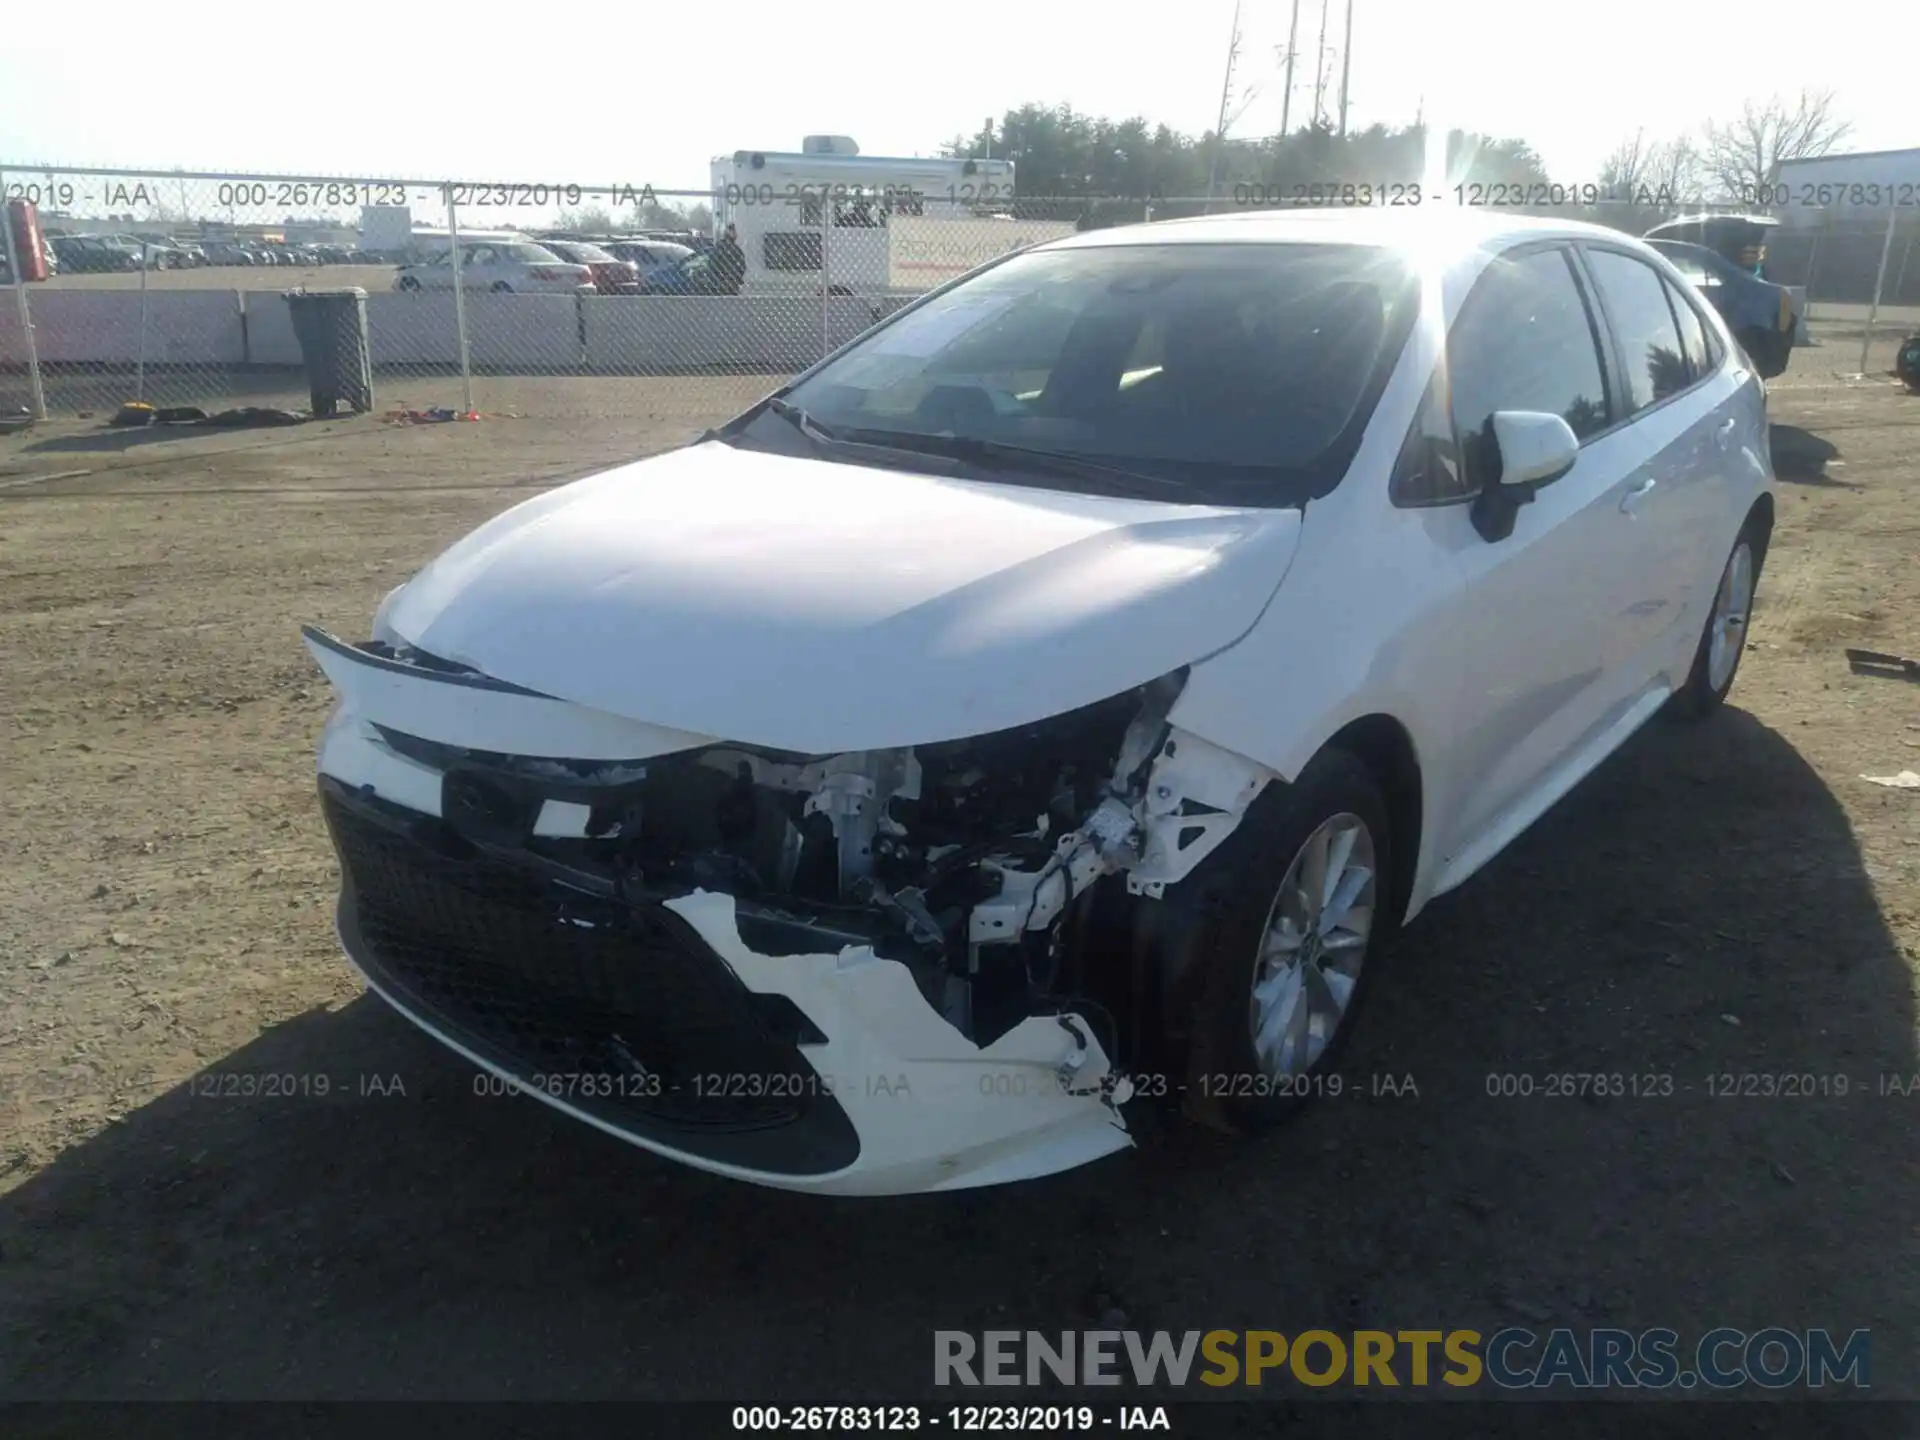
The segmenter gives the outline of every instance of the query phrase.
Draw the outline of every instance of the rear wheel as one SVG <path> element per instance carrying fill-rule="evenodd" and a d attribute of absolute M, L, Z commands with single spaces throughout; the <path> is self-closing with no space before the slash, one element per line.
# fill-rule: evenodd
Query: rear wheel
<path fill-rule="evenodd" d="M 398 288 L 403 291 L 419 291 L 421 287 L 420 282 L 416 277 L 409 275 L 402 275 L 398 281 Z"/>
<path fill-rule="evenodd" d="M 512 293 L 512 287 L 507 282 L 501 281 L 493 284 L 490 288 L 492 294 L 508 294 Z"/>
<path fill-rule="evenodd" d="M 1726 563 L 1688 677 L 1668 703 L 1667 713 L 1682 719 L 1701 719 L 1719 707 L 1732 686 L 1745 648 L 1749 619 L 1761 563 L 1761 550 L 1754 526 L 1750 523 L 1737 540 Z"/>
<path fill-rule="evenodd" d="M 1385 802 L 1369 770 L 1354 756 L 1333 748 L 1320 754 L 1291 785 L 1273 787 L 1261 796 L 1235 834 L 1193 878 L 1216 896 L 1204 946 L 1212 967 L 1194 1014 L 1186 1093 L 1186 1113 L 1203 1124 L 1232 1133 L 1257 1133 L 1281 1121 L 1321 1091 L 1351 1032 L 1376 966 L 1372 961 L 1392 924 L 1392 846 Z"/>

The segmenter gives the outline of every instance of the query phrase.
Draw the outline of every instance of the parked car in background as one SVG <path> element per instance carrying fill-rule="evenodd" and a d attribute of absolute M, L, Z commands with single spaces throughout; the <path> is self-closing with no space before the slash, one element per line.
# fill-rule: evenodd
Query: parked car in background
<path fill-rule="evenodd" d="M 714 273 L 709 254 L 691 252 L 684 257 L 656 267 L 642 275 L 640 293 L 667 295 L 708 295 L 729 293 Z"/>
<path fill-rule="evenodd" d="M 100 237 L 104 242 L 124 249 L 135 256 L 136 265 L 155 270 L 169 270 L 186 268 L 189 263 L 188 256 L 170 241 L 163 238 L 140 236 L 129 232 Z"/>
<path fill-rule="evenodd" d="M 1668 240 L 1702 245 L 1718 254 L 1732 266 L 1764 279 L 1768 237 L 1780 223 L 1777 217 L 1745 213 L 1721 212 L 1682 216 L 1653 227 L 1642 237 L 1648 240 Z"/>
<path fill-rule="evenodd" d="M 541 245 L 563 261 L 584 266 L 588 269 L 596 292 L 605 295 L 630 295 L 640 293 L 641 272 L 638 266 L 593 243 L 569 240 L 542 240 Z"/>
<path fill-rule="evenodd" d="M 42 256 L 48 278 L 53 278 L 59 273 L 60 265 L 58 254 L 52 243 L 53 238 L 42 232 L 40 239 Z M 6 247 L 0 243 L 0 283 L 11 284 L 12 274 Z"/>
<path fill-rule="evenodd" d="M 54 253 L 63 271 L 70 273 L 95 273 L 139 270 L 141 265 L 138 252 L 121 245 L 111 244 L 101 237 L 61 235 L 50 238 Z"/>
<path fill-rule="evenodd" d="M 1666 258 L 1722 316 L 1736 339 L 1752 359 L 1763 378 L 1774 378 L 1785 371 L 1803 323 L 1799 304 L 1788 288 L 1771 282 L 1734 263 L 1705 245 L 1665 239 L 1649 239 L 1646 243 Z"/>
<path fill-rule="evenodd" d="M 603 248 L 613 255 L 636 266 L 638 277 L 643 284 L 650 275 L 688 259 L 695 253 L 691 247 L 676 242 L 644 239 L 621 239 L 604 242 Z"/>
<path fill-rule="evenodd" d="M 591 291 L 595 286 L 588 266 L 566 262 L 549 249 L 529 241 L 480 241 L 462 243 L 460 250 L 462 287 L 498 293 L 578 293 Z M 451 257 L 443 250 L 426 262 L 401 266 L 396 276 L 396 289 L 413 291 L 454 289 L 455 281 Z"/>
<path fill-rule="evenodd" d="M 256 262 L 256 255 L 244 245 L 226 241 L 208 241 L 204 246 L 207 264 L 217 266 L 253 266 Z"/>
<path fill-rule="evenodd" d="M 873 1194 L 962 1189 L 1062 1171 L 1129 1146 L 1130 1104 L 1164 1099 L 1232 1135 L 1268 1130 L 1332 1081 L 1387 946 L 1420 963 L 1401 926 L 1489 863 L 1655 715 L 1711 716 L 1734 684 L 1775 515 L 1765 390 L 1717 313 L 1645 243 L 1592 224 L 1366 208 L 1203 217 L 1075 234 L 998 260 L 879 325 L 696 442 L 541 494 L 483 524 L 383 600 L 363 642 L 304 632 L 339 698 L 318 752 L 320 800 L 343 871 L 336 931 L 375 993 L 508 1086 L 649 1150 L 724 1175 L 797 1190 Z M 1428 994 L 1472 976 L 1422 975 Z"/>

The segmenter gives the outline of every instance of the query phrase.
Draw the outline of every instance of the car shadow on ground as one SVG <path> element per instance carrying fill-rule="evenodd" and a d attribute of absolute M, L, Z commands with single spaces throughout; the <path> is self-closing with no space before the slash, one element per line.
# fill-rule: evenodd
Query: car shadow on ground
<path fill-rule="evenodd" d="M 795 1196 L 714 1179 L 657 1161 L 526 1099 L 477 1095 L 473 1072 L 368 998 L 283 1023 L 75 1149 L 0 1201 L 0 1391 L 37 1397 L 820 1397 L 927 1391 L 936 1329 L 1153 1329 L 1671 1326 L 1690 1340 L 1712 1326 L 1872 1329 L 1875 1394 L 1915 1394 L 1910 1301 L 1917 1100 L 1880 1093 L 1917 1069 L 1909 971 L 1882 920 L 1844 813 L 1787 739 L 1732 709 L 1699 726 L 1650 726 L 1474 881 L 1432 906 L 1401 939 L 1342 1073 L 1344 1091 L 1249 1147 L 1171 1128 L 1138 1150 L 1047 1181 L 966 1194 L 857 1201 Z M 227 1076 L 282 1077 L 277 1098 L 230 1096 Z M 1555 1432 L 1581 1434 L 1581 1410 Z"/>
<path fill-rule="evenodd" d="M 35 454 L 115 454 L 157 443 L 205 437 L 210 431 L 198 425 L 153 425 L 149 426 L 101 429 L 82 433 L 47 437 L 25 447 L 26 452 Z"/>
<path fill-rule="evenodd" d="M 1825 466 L 1841 456 L 1840 449 L 1829 440 L 1797 426 L 1775 423 L 1770 426 L 1770 446 L 1777 479 L 1791 483 L 1818 486 L 1859 489 L 1860 485 L 1827 474 Z"/>

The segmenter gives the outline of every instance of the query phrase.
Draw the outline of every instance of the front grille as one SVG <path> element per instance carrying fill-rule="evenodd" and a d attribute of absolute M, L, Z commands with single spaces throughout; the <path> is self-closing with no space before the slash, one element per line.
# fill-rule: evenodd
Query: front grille
<path fill-rule="evenodd" d="M 843 1112 L 820 1088 L 790 1035 L 777 1033 L 779 1007 L 764 1007 L 683 919 L 658 905 L 635 905 L 566 888 L 534 870 L 479 851 L 442 821 L 401 810 L 322 778 L 322 803 L 343 869 L 342 931 L 356 960 L 400 1003 L 502 1069 L 623 1130 L 732 1163 L 796 1173 L 818 1173 L 848 1164 L 859 1148 Z"/>

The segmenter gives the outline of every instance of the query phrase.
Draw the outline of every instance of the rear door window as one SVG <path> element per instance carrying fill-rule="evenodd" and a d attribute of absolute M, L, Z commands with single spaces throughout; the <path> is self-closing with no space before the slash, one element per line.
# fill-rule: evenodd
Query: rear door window
<path fill-rule="evenodd" d="M 1658 272 L 1640 259 L 1613 250 L 1589 249 L 1587 258 L 1606 310 L 1620 343 L 1624 364 L 1625 413 L 1635 413 L 1685 390 L 1692 379 L 1666 284 Z"/>
<path fill-rule="evenodd" d="M 1668 299 L 1678 324 L 1683 351 L 1694 379 L 1702 378 L 1713 370 L 1714 364 L 1705 326 L 1691 301 L 1665 281 Z"/>

